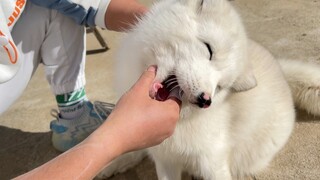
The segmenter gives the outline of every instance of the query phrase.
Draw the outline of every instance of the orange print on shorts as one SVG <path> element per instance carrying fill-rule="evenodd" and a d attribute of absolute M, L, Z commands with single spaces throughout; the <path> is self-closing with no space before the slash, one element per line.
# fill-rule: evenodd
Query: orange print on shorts
<path fill-rule="evenodd" d="M 12 48 L 10 48 L 14 51 L 13 52 L 9 50 L 9 48 L 4 45 L 5 46 L 1 46 L 4 48 L 8 55 L 9 59 L 11 63 L 11 64 L 15 64 L 17 62 L 18 58 L 18 54 L 15 44 L 10 40 L 9 39 L 9 43 Z M 5 36 L 1 31 L 0 32 L 0 36 Z M 14 57 L 12 56 L 13 54 L 14 56 Z"/>
<path fill-rule="evenodd" d="M 14 23 L 17 19 L 21 13 L 22 8 L 23 8 L 26 3 L 26 0 L 17 0 L 16 3 L 13 13 L 11 15 L 8 20 L 9 20 L 9 23 L 7 24 L 8 26 L 9 27 L 14 24 Z"/>

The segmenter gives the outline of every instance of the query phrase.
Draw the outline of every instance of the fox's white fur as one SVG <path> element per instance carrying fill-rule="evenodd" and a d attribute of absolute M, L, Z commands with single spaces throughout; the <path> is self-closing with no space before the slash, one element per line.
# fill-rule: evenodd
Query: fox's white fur
<path fill-rule="evenodd" d="M 320 70 L 319 66 L 293 61 L 281 61 L 285 71 L 268 51 L 256 43 L 248 39 L 239 16 L 227 0 L 162 0 L 154 4 L 147 15 L 127 34 L 119 51 L 116 72 L 117 91 L 120 95 L 131 87 L 148 65 L 156 64 L 158 68 L 156 80 L 162 82 L 171 74 L 175 74 L 178 82 L 184 93 L 182 101 L 181 117 L 173 135 L 161 144 L 147 150 L 156 165 L 157 175 L 160 180 L 175 180 L 181 178 L 181 172 L 185 171 L 193 175 L 207 179 L 216 179 L 220 180 L 239 179 L 255 174 L 267 166 L 274 156 L 286 143 L 292 131 L 295 118 L 294 103 L 314 114 L 320 115 L 319 94 Z M 194 105 L 198 95 L 203 92 L 211 94 L 212 104 L 206 110 Z M 130 161 L 125 166 L 117 160 L 103 172 L 107 175 L 116 171 L 123 171 L 131 165 Z M 122 163 L 125 157 L 129 156 L 137 161 L 141 159 L 143 151 L 139 151 L 140 156 L 129 154 L 121 158 Z M 210 51 L 206 44 L 210 46 L 212 53 L 210 60 Z M 293 97 L 290 88 L 292 88 Z"/>

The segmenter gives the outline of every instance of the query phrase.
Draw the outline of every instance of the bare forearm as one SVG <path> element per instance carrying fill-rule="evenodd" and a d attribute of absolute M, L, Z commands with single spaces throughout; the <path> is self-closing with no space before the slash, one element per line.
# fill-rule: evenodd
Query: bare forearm
<path fill-rule="evenodd" d="M 147 10 L 147 8 L 143 5 L 134 0 L 111 0 L 106 13 L 105 16 L 105 20 L 106 26 L 109 30 L 120 31 L 124 31 L 128 29 L 137 22 L 137 17 L 139 17 L 145 14 Z"/>
<path fill-rule="evenodd" d="M 104 167 L 116 157 L 122 153 L 121 149 L 118 146 L 117 139 L 116 135 L 112 129 L 112 125 L 108 125 L 106 122 L 101 128 L 97 130 L 97 133 L 93 133 L 90 137 L 80 144 L 43 165 L 31 171 L 26 174 L 20 176 L 15 179 L 93 179 L 102 169 Z M 108 134 L 100 132 L 108 132 Z"/>
<path fill-rule="evenodd" d="M 166 138 L 172 135 L 175 125 L 179 118 L 180 106 L 180 102 L 176 100 L 170 99 L 166 101 L 160 102 L 150 97 L 149 94 L 150 88 L 154 80 L 156 72 L 156 68 L 151 66 L 143 74 L 135 85 L 126 93 L 121 98 L 106 121 L 86 139 L 81 143 L 68 151 L 36 169 L 33 170 L 26 174 L 22 175 L 15 179 L 92 179 L 104 167 L 110 163 L 113 159 L 122 154 L 134 150 L 150 147 L 159 144 Z"/>

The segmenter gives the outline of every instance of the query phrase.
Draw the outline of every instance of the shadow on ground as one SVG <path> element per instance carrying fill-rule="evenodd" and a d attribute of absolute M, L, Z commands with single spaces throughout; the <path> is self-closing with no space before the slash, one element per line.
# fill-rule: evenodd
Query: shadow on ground
<path fill-rule="evenodd" d="M 61 154 L 53 148 L 51 144 L 51 132 L 33 133 L 35 132 L 24 132 L 18 129 L 9 128 L 4 126 L 0 126 L 0 143 L 2 147 L 0 151 L 0 175 L 1 179 L 11 179 L 14 177 L 24 173 L 48 161 L 56 156 Z M 140 164 L 124 173 L 113 176 L 108 179 L 112 180 L 144 180 L 157 179 L 154 164 L 146 157 Z M 312 124 L 316 125 L 320 122 L 318 117 L 315 117 L 301 110 L 297 110 L 297 121 L 296 126 L 307 124 L 312 126 Z M 290 147 L 295 140 L 295 136 L 293 135 L 286 150 L 282 153 L 294 152 Z M 307 152 L 308 147 L 306 146 L 300 147 L 305 149 Z M 183 179 L 191 179 L 185 175 Z M 295 131 L 300 131 L 297 127 Z M 311 144 L 308 145 L 312 146 Z"/>
<path fill-rule="evenodd" d="M 24 132 L 18 129 L 14 129 L 0 126 L 0 142 L 1 146 L 0 153 L 0 179 L 11 179 L 14 177 L 24 173 L 48 161 L 53 158 L 60 153 L 54 149 L 51 144 L 51 132 L 40 133 L 36 133 Z"/>

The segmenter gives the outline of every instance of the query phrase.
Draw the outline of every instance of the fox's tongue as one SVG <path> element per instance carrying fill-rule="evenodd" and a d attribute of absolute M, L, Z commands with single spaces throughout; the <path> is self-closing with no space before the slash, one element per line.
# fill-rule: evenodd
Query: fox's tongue
<path fill-rule="evenodd" d="M 169 76 L 164 82 L 162 82 L 160 86 L 157 87 L 161 87 L 156 91 L 156 99 L 160 101 L 164 101 L 170 98 L 170 97 L 174 97 L 180 100 L 180 102 L 183 94 L 183 92 L 178 84 L 176 80 L 176 77 L 172 75 L 173 76 Z"/>

